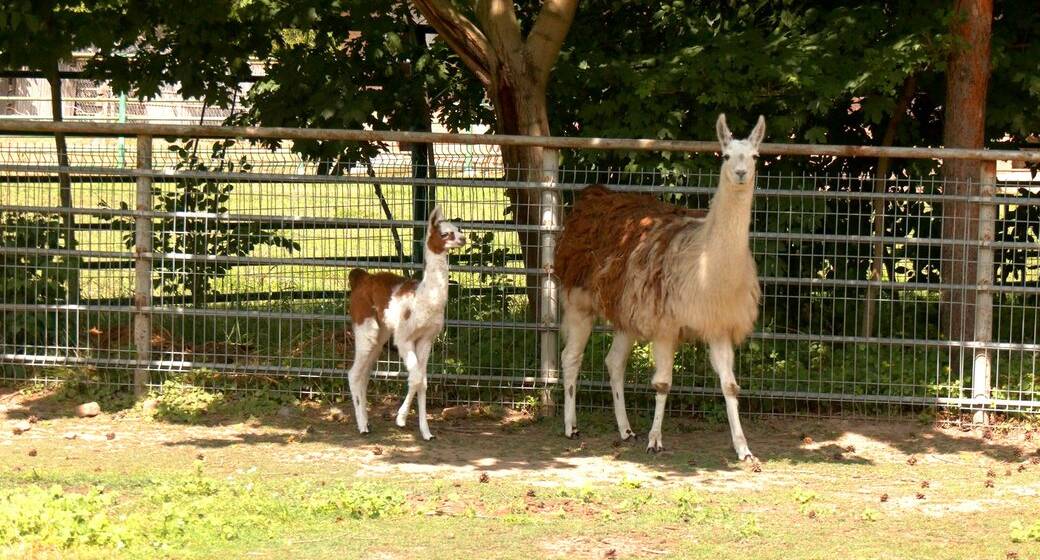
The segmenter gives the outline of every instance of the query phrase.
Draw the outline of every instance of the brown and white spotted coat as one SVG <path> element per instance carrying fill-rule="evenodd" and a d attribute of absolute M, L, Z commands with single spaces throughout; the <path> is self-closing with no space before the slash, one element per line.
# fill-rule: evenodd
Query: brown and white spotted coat
<path fill-rule="evenodd" d="M 422 282 L 389 273 L 371 273 L 358 269 L 352 270 L 349 276 L 350 292 L 350 309 L 355 341 L 355 358 L 349 373 L 349 382 L 359 431 L 366 434 L 369 430 L 367 415 L 367 385 L 371 371 L 386 342 L 392 337 L 409 374 L 408 392 L 397 416 L 397 425 L 404 427 L 413 396 L 417 400 L 420 433 L 425 440 L 432 439 L 426 416 L 426 369 L 433 342 L 443 329 L 448 290 L 448 251 L 466 244 L 466 237 L 454 224 L 441 220 L 441 210 L 437 206 L 430 215 L 424 252 L 425 264 Z"/>
<path fill-rule="evenodd" d="M 554 269 L 562 284 L 564 323 L 566 342 L 562 360 L 565 392 L 565 434 L 575 435 L 575 389 L 583 352 L 596 317 L 607 319 L 615 329 L 614 342 L 606 358 L 619 432 L 623 439 L 634 437 L 625 412 L 623 389 L 624 371 L 630 350 L 636 341 L 653 342 L 655 367 L 652 385 L 657 392 L 657 404 L 648 443 L 648 451 L 661 450 L 661 426 L 666 397 L 671 385 L 674 352 L 683 340 L 701 340 L 710 345 L 712 365 L 721 379 L 734 446 L 741 459 L 752 457 L 739 423 L 736 399 L 739 389 L 733 374 L 733 346 L 741 343 L 752 331 L 758 314 L 760 290 L 749 241 L 755 162 L 766 127 L 762 117 L 747 140 L 734 140 L 721 114 L 716 124 L 723 156 L 719 187 L 707 213 L 678 208 L 645 195 L 619 193 L 596 184 L 583 190 L 567 219 L 556 251 Z"/>

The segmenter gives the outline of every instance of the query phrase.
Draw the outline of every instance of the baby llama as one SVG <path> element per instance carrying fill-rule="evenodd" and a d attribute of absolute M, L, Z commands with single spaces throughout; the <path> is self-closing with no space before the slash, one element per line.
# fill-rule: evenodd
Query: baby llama
<path fill-rule="evenodd" d="M 422 281 L 417 281 L 389 273 L 370 273 L 356 268 L 348 275 L 351 292 L 350 308 L 355 344 L 354 362 L 349 372 L 349 384 L 358 428 L 362 435 L 369 432 L 367 413 L 367 387 L 370 373 L 386 342 L 392 337 L 408 373 L 408 391 L 396 419 L 397 425 L 404 428 L 413 396 L 417 401 L 420 432 L 424 440 L 432 439 L 426 415 L 427 364 L 434 340 L 443 329 L 449 277 L 447 251 L 466 244 L 466 237 L 454 224 L 442 220 L 439 205 L 430 213 L 424 250 L 425 266 Z"/>
<path fill-rule="evenodd" d="M 706 215 L 668 205 L 648 195 L 614 192 L 598 184 L 584 189 L 565 222 L 555 257 L 555 270 L 561 282 L 565 346 L 562 359 L 565 403 L 564 426 L 566 436 L 575 436 L 575 391 L 583 353 L 597 316 L 607 319 L 614 328 L 613 342 L 606 359 L 618 429 L 622 439 L 634 438 L 624 405 L 624 374 L 628 358 L 635 341 L 652 342 L 655 370 L 650 384 L 656 390 L 656 405 L 646 451 L 662 451 L 662 423 L 672 379 L 674 352 L 682 341 L 703 341 L 710 347 L 710 361 L 721 382 L 733 445 L 740 460 L 753 460 L 738 417 L 738 385 L 734 376 L 734 348 L 750 334 L 757 318 L 760 291 L 755 264 L 748 241 L 758 148 L 765 134 L 765 120 L 761 116 L 747 140 L 734 140 L 722 114 L 715 123 L 723 157 L 719 185 Z"/>

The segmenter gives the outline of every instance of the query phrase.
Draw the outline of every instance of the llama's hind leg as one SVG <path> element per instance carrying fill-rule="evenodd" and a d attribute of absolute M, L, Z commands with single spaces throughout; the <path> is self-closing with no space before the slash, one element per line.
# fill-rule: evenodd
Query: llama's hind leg
<path fill-rule="evenodd" d="M 371 370 L 381 350 L 382 346 L 379 324 L 373 319 L 369 318 L 359 324 L 353 324 L 355 350 L 354 361 L 348 375 L 349 386 L 354 408 L 356 420 L 359 432 L 364 434 L 369 432 L 367 413 L 367 386 Z"/>
<path fill-rule="evenodd" d="M 656 390 L 655 403 L 655 411 L 652 426 L 648 436 L 647 452 L 654 453 L 664 450 L 662 439 L 662 426 L 667 398 L 672 383 L 675 343 L 673 339 L 654 341 L 653 348 L 655 371 L 650 384 Z"/>
<path fill-rule="evenodd" d="M 636 434 L 632 430 L 627 416 L 624 393 L 624 381 L 626 366 L 634 341 L 632 337 L 621 331 L 615 331 L 612 344 L 605 361 L 609 374 L 615 415 L 620 436 L 622 440 L 627 441 L 635 438 Z"/>
<path fill-rule="evenodd" d="M 562 364 L 564 391 L 564 432 L 567 437 L 574 437 L 578 435 L 578 430 L 576 426 L 576 391 L 577 379 L 586 345 L 593 327 L 594 317 L 573 305 L 569 305 L 565 296 L 564 303 L 563 328 L 566 341 L 562 356 Z"/>
<path fill-rule="evenodd" d="M 736 382 L 733 370 L 734 360 L 734 352 L 732 343 L 727 339 L 710 342 L 710 356 L 711 362 L 719 377 L 726 404 L 726 408 L 733 446 L 740 460 L 753 460 L 754 458 L 747 444 L 738 413 L 738 402 L 739 386 Z"/>

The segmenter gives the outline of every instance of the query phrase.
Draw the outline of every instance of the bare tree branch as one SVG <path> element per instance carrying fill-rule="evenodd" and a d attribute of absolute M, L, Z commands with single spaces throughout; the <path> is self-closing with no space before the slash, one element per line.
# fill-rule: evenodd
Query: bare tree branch
<path fill-rule="evenodd" d="M 527 38 L 527 49 L 536 79 L 540 85 L 544 85 L 548 80 L 552 67 L 556 60 L 565 38 L 572 24 L 577 6 L 579 0 L 545 0 L 536 21 Z"/>
<path fill-rule="evenodd" d="M 514 72 L 523 72 L 523 44 L 520 23 L 517 17 L 512 0 L 478 0 L 476 12 L 478 21 L 482 26 L 492 48 L 500 62 L 504 62 L 507 69 Z"/>
<path fill-rule="evenodd" d="M 428 22 L 448 44 L 486 88 L 491 82 L 490 63 L 493 54 L 487 39 L 478 27 L 452 5 L 451 0 L 413 0 L 414 4 Z"/>

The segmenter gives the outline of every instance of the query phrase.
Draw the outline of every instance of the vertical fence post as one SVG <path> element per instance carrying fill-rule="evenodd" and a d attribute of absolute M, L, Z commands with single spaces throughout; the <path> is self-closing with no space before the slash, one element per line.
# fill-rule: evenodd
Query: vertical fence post
<path fill-rule="evenodd" d="M 120 93 L 118 100 L 118 122 L 122 124 L 126 124 L 126 117 L 127 99 L 125 93 Z M 125 168 L 125 137 L 120 136 L 118 140 L 118 159 L 120 168 Z"/>
<path fill-rule="evenodd" d="M 552 149 L 543 149 L 543 158 L 540 203 L 541 218 L 540 223 L 541 230 L 539 240 L 541 265 L 543 272 L 540 289 L 539 321 L 540 325 L 540 375 L 545 386 L 542 396 L 543 414 L 552 415 L 555 411 L 551 389 L 548 385 L 548 380 L 558 378 L 558 329 L 553 327 L 557 320 L 558 300 L 558 286 L 552 273 L 555 252 L 557 229 L 560 223 L 561 203 L 557 185 L 559 162 L 559 151 Z"/>
<path fill-rule="evenodd" d="M 412 177 L 418 180 L 413 187 L 413 197 L 412 220 L 424 222 L 428 219 L 431 209 L 431 186 L 423 180 L 431 178 L 430 170 L 431 164 L 432 144 L 414 143 L 411 147 Z M 425 225 L 413 227 L 412 263 L 420 264 L 424 263 L 424 246 L 426 231 Z"/>
<path fill-rule="evenodd" d="M 974 340 L 976 344 L 987 344 L 992 341 L 993 275 L 993 250 L 991 244 L 995 238 L 995 228 L 996 208 L 992 201 L 996 193 L 996 161 L 981 161 L 980 187 L 979 196 L 985 199 L 979 203 L 978 222 L 978 240 L 974 324 Z M 988 422 L 987 413 L 983 408 L 989 404 L 992 378 L 991 371 L 991 360 L 988 348 L 976 346 L 973 352 L 972 398 L 974 407 L 978 407 L 973 416 L 973 423 L 982 424 Z"/>
<path fill-rule="evenodd" d="M 138 363 L 134 373 L 134 393 L 138 399 L 146 395 L 149 378 L 148 365 L 151 359 L 152 324 L 150 307 L 152 303 L 152 269 L 153 231 L 152 218 L 149 214 L 152 210 L 152 177 L 139 173 L 136 180 L 136 203 L 134 260 L 135 264 L 134 327 L 134 338 Z M 137 170 L 141 172 L 150 171 L 152 167 L 152 136 L 140 135 L 137 139 Z"/>

